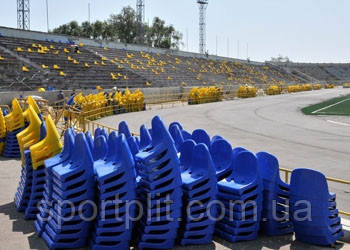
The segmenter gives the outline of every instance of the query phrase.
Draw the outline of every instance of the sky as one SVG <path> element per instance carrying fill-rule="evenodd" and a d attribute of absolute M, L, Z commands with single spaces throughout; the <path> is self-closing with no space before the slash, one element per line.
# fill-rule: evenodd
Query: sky
<path fill-rule="evenodd" d="M 214 0 L 209 0 L 206 17 L 207 21 L 206 37 L 208 53 L 244 59 L 248 57 L 255 61 L 264 61 L 280 55 L 289 57 L 294 62 L 350 62 L 350 17 L 349 13 L 350 7 L 350 0 Z M 199 12 L 196 0 L 145 0 L 146 4 L 145 13 L 145 21 L 151 23 L 154 17 L 158 16 L 165 20 L 167 24 L 171 24 L 183 34 L 181 50 L 195 52 L 199 51 Z M 129 5 L 135 8 L 137 0 L 48 0 L 49 10 L 49 28 L 51 29 L 74 20 L 81 22 L 88 20 L 88 3 L 90 3 L 90 9 L 91 21 L 105 20 L 112 14 L 119 13 L 122 8 Z M 46 0 L 30 0 L 31 8 L 31 30 L 47 32 L 46 11 Z M 17 28 L 17 9 L 16 0 L 0 0 L 0 26 Z"/>

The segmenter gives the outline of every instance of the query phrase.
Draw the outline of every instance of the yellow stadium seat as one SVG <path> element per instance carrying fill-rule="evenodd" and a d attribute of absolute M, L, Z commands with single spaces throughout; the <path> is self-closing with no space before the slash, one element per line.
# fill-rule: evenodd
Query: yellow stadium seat
<path fill-rule="evenodd" d="M 82 41 L 80 44 L 79 42 L 79 47 L 84 47 L 84 43 Z"/>
<path fill-rule="evenodd" d="M 6 135 L 6 127 L 5 116 L 4 118 L 2 110 L 0 107 L 0 138 L 4 138 Z"/>
<path fill-rule="evenodd" d="M 146 81 L 146 86 L 151 86 L 151 83 L 148 81 Z"/>
<path fill-rule="evenodd" d="M 101 65 L 106 66 L 105 62 L 103 61 L 102 60 Z"/>
<path fill-rule="evenodd" d="M 79 64 L 79 62 L 78 61 L 74 59 L 73 62 L 75 64 Z"/>
<path fill-rule="evenodd" d="M 47 65 L 43 64 L 40 66 L 44 69 L 48 69 L 49 67 Z"/>
<path fill-rule="evenodd" d="M 104 49 L 105 51 L 110 50 L 106 47 L 104 47 Z"/>
<path fill-rule="evenodd" d="M 119 72 L 118 75 L 120 77 L 124 76 Z"/>
<path fill-rule="evenodd" d="M 22 66 L 22 71 L 25 72 L 29 72 L 30 71 L 26 66 Z"/>
<path fill-rule="evenodd" d="M 32 107 L 37 114 L 40 114 L 41 112 L 41 111 L 37 103 L 32 96 L 28 96 L 27 99 L 27 101 L 28 105 L 32 106 Z"/>
<path fill-rule="evenodd" d="M 99 63 L 96 61 L 94 61 L 94 65 L 98 65 Z"/>
<path fill-rule="evenodd" d="M 169 76 L 168 75 L 167 80 L 171 80 L 173 79 Z"/>
<path fill-rule="evenodd" d="M 115 74 L 111 72 L 110 75 L 112 80 L 118 80 L 118 78 Z"/>
<path fill-rule="evenodd" d="M 28 48 L 27 51 L 29 53 L 33 53 L 33 52 L 31 48 Z"/>
<path fill-rule="evenodd" d="M 84 63 L 84 67 L 87 68 L 89 68 L 90 67 L 88 63 Z"/>
<path fill-rule="evenodd" d="M 59 70 L 61 68 L 56 64 L 54 64 L 53 67 L 53 69 Z"/>
<path fill-rule="evenodd" d="M 31 105 L 30 104 L 28 108 L 26 111 L 28 115 L 28 117 L 29 125 L 22 131 L 16 135 L 20 150 L 21 154 L 22 165 L 23 163 L 24 165 L 24 150 L 28 148 L 36 143 L 40 140 L 40 128 L 42 123 L 39 117 Z"/>
<path fill-rule="evenodd" d="M 67 75 L 63 72 L 65 71 L 60 71 L 59 76 L 61 76 L 65 77 Z"/>
<path fill-rule="evenodd" d="M 53 51 L 53 54 L 58 55 L 59 53 L 59 51 L 57 49 L 54 53 Z"/>
<path fill-rule="evenodd" d="M 128 76 L 125 75 L 123 76 L 124 80 L 128 80 L 129 79 Z"/>
<path fill-rule="evenodd" d="M 56 127 L 50 115 L 48 115 L 45 120 L 46 126 L 46 136 L 44 139 L 37 143 L 33 145 L 29 148 L 30 150 L 32 161 L 32 165 L 34 170 L 36 170 L 39 166 L 43 165 L 44 161 L 45 160 L 54 156 L 61 152 L 62 148 L 62 144 L 60 140 L 60 137 Z"/>
<path fill-rule="evenodd" d="M 4 57 L 0 56 L 0 61 L 3 61 L 4 59 Z"/>
<path fill-rule="evenodd" d="M 71 52 L 66 48 L 64 48 L 64 52 L 67 53 Z"/>
<path fill-rule="evenodd" d="M 39 90 L 36 91 L 41 92 L 45 92 L 46 91 L 45 88 L 41 88 L 43 87 L 37 89 Z"/>
<path fill-rule="evenodd" d="M 68 56 L 67 59 L 69 61 L 73 61 L 73 58 L 70 56 Z"/>
<path fill-rule="evenodd" d="M 102 61 L 106 61 L 109 60 L 105 57 L 102 57 L 101 59 Z"/>
<path fill-rule="evenodd" d="M 12 112 L 5 116 L 6 127 L 9 132 L 11 132 L 20 128 L 24 127 L 24 117 L 22 109 L 17 99 L 15 97 L 12 101 Z"/>
<path fill-rule="evenodd" d="M 21 47 L 17 47 L 16 50 L 18 52 L 23 52 L 23 49 Z"/>
<path fill-rule="evenodd" d="M 50 45 L 50 49 L 54 49 L 56 48 L 52 45 Z"/>
<path fill-rule="evenodd" d="M 32 43 L 32 47 L 35 48 L 37 48 L 37 45 L 34 43 Z"/>

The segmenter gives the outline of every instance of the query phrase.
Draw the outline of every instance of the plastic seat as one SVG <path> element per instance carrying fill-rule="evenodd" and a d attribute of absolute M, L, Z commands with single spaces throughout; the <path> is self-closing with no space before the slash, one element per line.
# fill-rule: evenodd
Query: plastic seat
<path fill-rule="evenodd" d="M 189 167 L 191 163 L 192 159 L 193 150 L 196 144 L 193 140 L 190 139 L 185 141 L 184 142 L 179 149 L 180 155 L 179 159 L 180 159 L 181 170 L 182 172 L 187 170 Z"/>
<path fill-rule="evenodd" d="M 210 137 L 205 130 L 201 129 L 197 129 L 192 132 L 192 138 L 197 144 L 202 143 L 204 143 L 209 149 L 210 145 Z"/>
<path fill-rule="evenodd" d="M 15 97 L 12 101 L 12 112 L 5 116 L 6 127 L 8 131 L 9 132 L 13 132 L 11 131 L 17 130 L 24 127 L 25 123 L 24 122 L 24 117 L 22 109 L 17 99 Z"/>
<path fill-rule="evenodd" d="M 181 128 L 178 126 L 179 125 L 174 123 L 169 126 L 169 132 L 171 135 L 175 143 L 175 146 L 177 149 L 179 151 L 181 147 L 184 142 L 184 139 L 181 132 Z"/>
<path fill-rule="evenodd" d="M 16 135 L 18 142 L 21 154 L 21 157 L 22 165 L 24 165 L 24 149 L 26 149 L 38 142 L 40 139 L 40 129 L 42 122 L 35 111 L 31 104 L 28 108 L 27 113 L 27 120 L 29 121 L 29 125 L 26 128 Z"/>
<path fill-rule="evenodd" d="M 124 121 L 123 121 L 119 123 L 118 128 L 118 133 L 119 135 L 124 134 L 127 140 L 130 136 L 131 138 L 131 134 L 128 126 L 126 122 Z"/>
<path fill-rule="evenodd" d="M 293 170 L 292 172 L 290 188 L 290 203 L 291 211 L 294 215 L 292 218 L 296 239 L 308 243 L 318 245 L 331 245 L 344 235 L 336 206 L 329 206 L 335 203 L 335 195 L 330 193 L 329 193 L 327 181 L 324 175 L 318 171 L 302 168 Z M 299 216 L 296 218 L 296 214 Z"/>
<path fill-rule="evenodd" d="M 231 145 L 225 140 L 217 137 L 211 142 L 210 148 L 210 152 L 215 166 L 217 179 L 219 181 L 223 179 L 229 175 L 232 170 L 230 167 L 231 167 L 232 157 L 233 159 L 232 149 Z"/>
<path fill-rule="evenodd" d="M 87 142 L 89 146 L 90 152 L 93 152 L 94 146 L 94 141 L 90 132 L 88 130 L 85 134 Z"/>
<path fill-rule="evenodd" d="M 49 114 L 46 118 L 45 122 L 46 126 L 46 137 L 41 141 L 33 145 L 29 148 L 31 153 L 32 161 L 32 165 L 34 169 L 34 170 L 43 165 L 44 161 L 45 160 L 56 155 L 61 152 L 62 148 L 62 143 L 61 143 L 59 134 L 53 121 L 52 120 L 50 115 Z"/>
<path fill-rule="evenodd" d="M 108 151 L 108 147 L 106 138 L 105 136 L 101 134 L 102 135 L 97 136 L 94 141 L 93 158 L 95 162 L 99 160 L 104 160 L 106 156 Z"/>
<path fill-rule="evenodd" d="M 140 128 L 140 148 L 141 150 L 145 149 L 152 143 L 152 139 L 150 134 L 148 130 L 145 125 L 142 125 Z"/>

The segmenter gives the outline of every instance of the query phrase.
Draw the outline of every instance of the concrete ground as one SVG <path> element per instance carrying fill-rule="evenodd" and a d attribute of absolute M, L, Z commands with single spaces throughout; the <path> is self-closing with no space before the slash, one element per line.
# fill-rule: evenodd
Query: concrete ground
<path fill-rule="evenodd" d="M 220 134 L 231 142 L 233 147 L 242 146 L 256 152 L 264 150 L 277 156 L 282 167 L 290 168 L 303 167 L 313 168 L 321 171 L 328 176 L 349 179 L 350 151 L 350 122 L 349 117 L 327 117 L 305 116 L 298 110 L 302 107 L 344 94 L 350 94 L 350 89 L 331 89 L 276 96 L 255 98 L 192 106 L 179 106 L 167 109 L 156 109 L 142 112 L 125 114 L 112 117 L 107 117 L 100 120 L 103 124 L 116 127 L 120 121 L 126 120 L 133 131 L 137 131 L 140 125 L 144 123 L 149 126 L 153 116 L 159 114 L 167 124 L 173 121 L 179 121 L 188 132 L 198 128 L 205 128 L 211 135 Z M 44 241 L 36 236 L 32 221 L 25 221 L 23 215 L 17 212 L 14 206 L 13 199 L 19 179 L 21 166 L 19 161 L 0 158 L 0 249 L 47 249 Z M 176 247 L 176 249 L 243 249 L 320 249 L 320 247 L 304 244 L 295 240 L 292 235 L 277 237 L 269 237 L 261 235 L 257 240 L 232 244 L 219 238 L 215 237 L 212 244 L 203 246 Z M 330 183 L 331 189 L 337 193 L 337 201 L 339 208 L 350 211 L 350 187 Z M 342 219 L 345 235 L 334 247 L 338 249 L 350 249 L 350 220 Z"/>

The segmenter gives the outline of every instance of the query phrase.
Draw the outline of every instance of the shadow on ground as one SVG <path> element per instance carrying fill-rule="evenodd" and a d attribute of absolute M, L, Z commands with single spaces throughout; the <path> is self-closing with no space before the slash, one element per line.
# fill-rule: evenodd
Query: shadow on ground
<path fill-rule="evenodd" d="M 237 248 L 238 249 L 256 250 L 265 248 L 274 249 L 279 249 L 285 246 L 286 248 L 289 244 L 290 249 L 298 250 L 303 249 L 341 249 L 345 245 L 341 242 L 350 243 L 350 231 L 344 229 L 344 237 L 336 244 L 332 248 L 316 246 L 305 244 L 295 240 L 294 239 L 292 234 L 281 236 L 271 237 L 260 235 L 257 240 L 243 242 L 231 243 L 215 236 L 212 243 L 207 245 L 199 245 L 183 247 L 177 246 L 174 249 L 186 249 L 188 250 L 195 249 L 207 250 L 220 249 L 222 245 L 226 248 L 231 249 Z M 12 202 L 0 206 L 0 213 L 9 216 L 9 219 L 13 221 L 12 232 L 21 232 L 24 234 L 29 234 L 27 238 L 29 243 L 30 249 L 44 250 L 48 249 L 44 241 L 36 235 L 34 226 L 32 221 L 25 220 L 22 213 L 17 212 L 14 202 Z"/>

